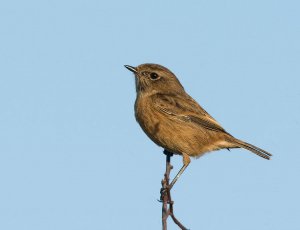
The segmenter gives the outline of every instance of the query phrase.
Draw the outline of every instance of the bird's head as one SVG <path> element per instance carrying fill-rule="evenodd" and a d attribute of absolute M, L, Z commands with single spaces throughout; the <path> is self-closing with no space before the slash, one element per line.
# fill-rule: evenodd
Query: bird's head
<path fill-rule="evenodd" d="M 177 78 L 170 70 L 163 66 L 157 64 L 153 64 L 145 63 L 147 64 L 142 64 L 136 67 L 128 66 L 130 65 L 125 65 L 126 68 L 135 74 L 136 88 L 137 93 L 164 93 L 168 92 L 177 93 L 184 91 L 183 87 Z"/>

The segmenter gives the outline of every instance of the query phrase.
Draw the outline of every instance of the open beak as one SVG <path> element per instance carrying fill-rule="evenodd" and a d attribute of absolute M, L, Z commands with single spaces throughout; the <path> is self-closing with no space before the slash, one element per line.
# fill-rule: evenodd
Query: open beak
<path fill-rule="evenodd" d="M 129 70 L 134 73 L 137 73 L 137 69 L 136 68 L 129 65 L 124 65 L 124 67 L 125 67 Z"/>

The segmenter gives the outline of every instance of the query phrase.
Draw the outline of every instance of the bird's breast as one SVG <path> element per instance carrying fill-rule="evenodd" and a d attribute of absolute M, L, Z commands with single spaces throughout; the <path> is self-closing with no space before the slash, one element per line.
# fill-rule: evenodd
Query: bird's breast
<path fill-rule="evenodd" d="M 146 99 L 137 99 L 135 105 L 135 116 L 137 121 L 146 134 L 153 140 L 153 138 L 155 138 L 159 131 L 160 127 L 160 114 L 151 106 L 151 102 Z"/>
<path fill-rule="evenodd" d="M 136 99 L 135 108 L 135 116 L 137 121 L 143 130 L 147 135 L 150 139 L 158 145 L 174 153 L 181 153 L 185 151 L 179 146 L 183 146 L 182 141 L 178 139 L 178 135 L 182 135 L 184 131 L 182 126 L 175 121 L 169 118 L 164 114 L 155 109 L 151 101 L 146 99 L 146 98 Z"/>

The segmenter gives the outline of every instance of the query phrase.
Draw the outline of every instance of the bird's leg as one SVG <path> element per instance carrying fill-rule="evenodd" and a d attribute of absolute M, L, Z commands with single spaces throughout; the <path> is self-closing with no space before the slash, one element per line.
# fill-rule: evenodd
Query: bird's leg
<path fill-rule="evenodd" d="M 172 181 L 168 188 L 170 191 L 174 185 L 184 171 L 186 169 L 190 162 L 191 161 L 189 156 L 185 153 L 182 153 L 183 159 L 183 165 L 182 167 L 175 177 Z"/>

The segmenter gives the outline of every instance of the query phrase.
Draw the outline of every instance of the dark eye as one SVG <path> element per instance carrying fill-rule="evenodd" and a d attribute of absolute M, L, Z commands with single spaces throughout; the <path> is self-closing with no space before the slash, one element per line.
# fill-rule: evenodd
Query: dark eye
<path fill-rule="evenodd" d="M 150 78 L 153 80 L 154 80 L 158 79 L 159 75 L 158 77 L 158 74 L 157 74 L 153 72 L 153 73 L 150 74 Z"/>

